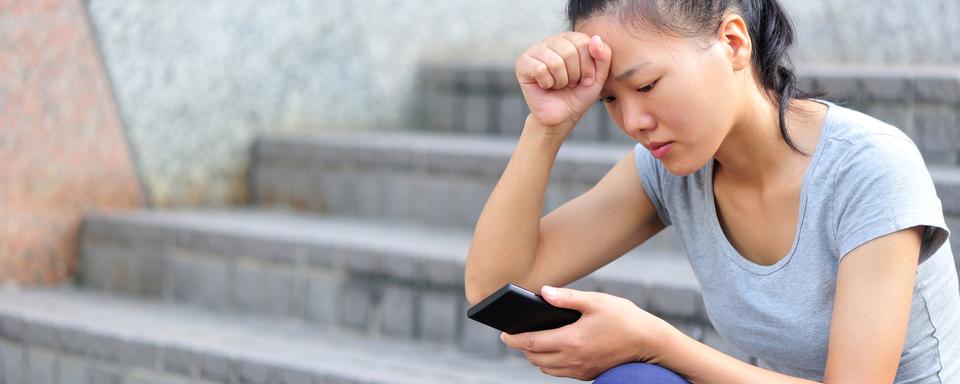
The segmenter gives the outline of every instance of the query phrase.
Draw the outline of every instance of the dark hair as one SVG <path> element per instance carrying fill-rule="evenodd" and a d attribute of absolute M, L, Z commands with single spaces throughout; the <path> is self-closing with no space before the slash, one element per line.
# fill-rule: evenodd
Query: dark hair
<path fill-rule="evenodd" d="M 699 37 L 715 33 L 725 15 L 730 12 L 739 14 L 745 20 L 753 47 L 751 60 L 765 90 L 773 102 L 779 106 L 778 124 L 782 138 L 790 148 L 801 153 L 786 131 L 785 114 L 791 99 L 807 99 L 818 95 L 796 89 L 796 78 L 787 51 L 794 41 L 794 31 L 791 21 L 778 0 L 678 0 L 672 1 L 640 0 L 568 0 L 567 15 L 571 31 L 577 22 L 601 14 L 615 15 L 623 23 L 638 27 L 651 26 L 661 30 L 688 37 Z"/>

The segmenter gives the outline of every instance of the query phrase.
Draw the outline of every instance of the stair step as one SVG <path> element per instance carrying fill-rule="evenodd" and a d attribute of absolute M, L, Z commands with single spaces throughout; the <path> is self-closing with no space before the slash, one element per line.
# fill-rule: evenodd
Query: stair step
<path fill-rule="evenodd" d="M 516 143 L 514 139 L 498 137 L 394 132 L 383 134 L 333 134 L 314 136 L 272 136 L 259 138 L 257 145 L 253 187 L 260 205 L 358 217 L 413 221 L 436 226 L 472 229 L 489 195 L 509 160 Z M 588 190 L 623 156 L 632 149 L 626 144 L 567 142 L 559 152 L 545 198 L 545 213 Z M 960 166 L 931 165 L 930 170 L 943 204 L 948 223 L 954 228 L 960 228 Z M 680 253 L 682 249 L 671 227 L 643 245 L 661 251 Z M 960 242 L 956 242 L 954 250 L 960 250 Z"/>
<path fill-rule="evenodd" d="M 938 195 L 943 205 L 944 212 L 947 216 L 960 217 L 960 167 L 932 166 L 928 168 L 935 183 Z"/>
<path fill-rule="evenodd" d="M 0 353 L 5 363 L 1 370 L 7 382 L 34 382 L 38 378 L 52 382 L 58 377 L 64 382 L 148 382 L 193 383 L 200 379 L 204 382 L 285 383 L 503 383 L 561 383 L 574 381 L 545 376 L 523 359 L 514 357 L 494 361 L 481 359 L 441 345 L 378 338 L 281 319 L 255 318 L 238 319 L 202 309 L 66 289 L 31 289 L 0 292 Z"/>
<path fill-rule="evenodd" d="M 823 98 L 851 108 L 865 112 L 901 129 L 914 139 L 930 164 L 960 164 L 960 115 L 960 71 L 955 68 L 874 68 L 826 66 L 805 67 L 798 73 L 799 89 L 826 94 Z M 424 97 L 421 102 L 422 125 L 435 132 L 457 132 L 471 134 L 490 134 L 508 137 L 514 140 L 518 137 L 528 111 L 519 88 L 512 66 L 493 65 L 483 66 L 466 66 L 459 64 L 437 64 L 424 67 L 422 71 Z M 571 134 L 571 141 L 630 142 L 628 138 L 609 117 L 602 104 L 597 103 L 584 117 Z"/>
<path fill-rule="evenodd" d="M 228 313 L 278 315 L 365 332 L 369 334 L 446 343 L 483 355 L 498 356 L 505 352 L 494 331 L 464 318 L 467 306 L 463 293 L 463 273 L 470 238 L 468 232 L 391 222 L 307 215 L 276 211 L 148 211 L 120 214 L 90 214 L 84 221 L 81 238 L 80 286 L 192 304 Z M 695 276 L 685 258 L 637 249 L 575 283 L 573 287 L 606 292 L 630 299 L 643 308 L 700 337 L 712 331 Z"/>
<path fill-rule="evenodd" d="M 261 206 L 280 207 L 344 216 L 412 221 L 443 227 L 454 227 L 473 230 L 484 205 L 510 159 L 516 144 L 515 140 L 495 137 L 431 134 L 408 132 L 404 133 L 297 135 L 260 137 L 256 143 L 252 187 L 256 203 Z M 632 145 L 604 143 L 564 143 L 558 155 L 545 196 L 544 214 L 583 193 L 598 182 L 614 164 L 633 149 Z M 671 228 L 647 242 L 660 249 L 669 249 L 676 253 L 680 251 Z"/>
<path fill-rule="evenodd" d="M 315 136 L 268 136 L 259 138 L 255 146 L 254 179 L 254 195 L 261 204 L 278 203 L 327 213 L 411 219 L 439 225 L 455 224 L 463 228 L 472 228 L 482 207 L 507 164 L 516 145 L 516 141 L 493 137 L 409 133 L 326 134 Z M 563 146 L 556 162 L 545 201 L 545 212 L 582 193 L 597 182 L 617 161 L 632 150 L 632 145 L 585 144 Z"/>

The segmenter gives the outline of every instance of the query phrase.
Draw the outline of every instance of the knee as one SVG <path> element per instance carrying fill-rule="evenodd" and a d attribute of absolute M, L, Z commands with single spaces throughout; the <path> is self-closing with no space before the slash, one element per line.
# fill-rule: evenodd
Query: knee
<path fill-rule="evenodd" d="M 638 383 L 677 384 L 689 384 L 689 382 L 679 375 L 670 370 L 657 365 L 642 363 L 628 363 L 613 368 L 600 375 L 594 382 L 594 384 L 615 384 Z"/>

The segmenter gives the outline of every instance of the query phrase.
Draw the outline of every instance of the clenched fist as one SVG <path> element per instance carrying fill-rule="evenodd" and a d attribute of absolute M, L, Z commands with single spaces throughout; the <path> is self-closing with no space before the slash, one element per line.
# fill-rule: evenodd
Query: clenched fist
<path fill-rule="evenodd" d="M 516 74 L 524 97 L 534 120 L 554 133 L 566 137 L 580 119 L 597 100 L 609 73 L 612 53 L 609 46 L 603 42 L 599 36 L 590 37 L 586 34 L 575 32 L 565 32 L 561 34 L 547 37 L 544 41 L 528 48 L 516 61 Z"/>

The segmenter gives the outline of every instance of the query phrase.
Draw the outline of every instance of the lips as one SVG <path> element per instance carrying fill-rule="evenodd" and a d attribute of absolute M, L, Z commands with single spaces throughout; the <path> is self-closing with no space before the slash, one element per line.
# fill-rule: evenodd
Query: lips
<path fill-rule="evenodd" d="M 669 152 L 672 147 L 673 142 L 650 142 L 645 145 L 650 151 L 653 156 L 658 159 L 662 158 Z"/>

